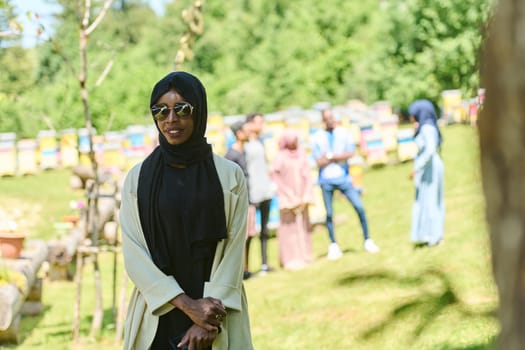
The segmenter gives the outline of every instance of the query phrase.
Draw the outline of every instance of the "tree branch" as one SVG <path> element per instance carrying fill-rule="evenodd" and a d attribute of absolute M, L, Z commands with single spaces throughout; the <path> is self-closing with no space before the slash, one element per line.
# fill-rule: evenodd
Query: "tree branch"
<path fill-rule="evenodd" d="M 112 58 L 107 64 L 106 66 L 100 75 L 95 84 L 95 88 L 101 85 L 101 84 L 109 73 L 111 69 L 114 62 L 114 61 Z"/>
<path fill-rule="evenodd" d="M 84 12 L 81 22 L 81 27 L 84 29 L 88 27 L 89 23 L 90 14 L 91 6 L 91 1 L 89 0 L 85 0 L 84 5 L 85 3 Z M 79 4 L 83 1 L 79 0 Z M 79 6 L 79 10 L 81 7 L 82 6 Z"/>
<path fill-rule="evenodd" d="M 90 34 L 98 25 L 102 20 L 106 14 L 113 1 L 114 0 L 105 0 L 103 7 L 101 11 L 97 16 L 93 22 L 86 30 L 86 35 L 90 35 Z"/>

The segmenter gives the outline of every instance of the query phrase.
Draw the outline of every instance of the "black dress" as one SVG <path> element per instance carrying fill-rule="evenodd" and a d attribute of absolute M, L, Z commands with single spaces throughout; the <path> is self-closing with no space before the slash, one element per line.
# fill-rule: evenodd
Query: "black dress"
<path fill-rule="evenodd" d="M 165 239 L 171 252 L 170 257 L 170 265 L 172 266 L 173 276 L 188 296 L 194 299 L 203 298 L 204 283 L 209 280 L 216 247 L 217 241 L 192 241 L 190 236 L 192 231 L 189 227 L 185 227 L 185 216 L 194 215 L 194 211 L 206 206 L 198 204 L 208 200 L 205 193 L 189 193 L 185 187 L 191 172 L 186 168 L 176 168 L 165 165 L 162 184 L 160 188 L 158 207 L 163 229 L 166 235 Z M 190 318 L 180 310 L 176 308 L 161 316 L 151 350 L 163 350 L 170 349 L 169 340 L 174 340 L 176 346 L 178 341 L 193 324 Z M 194 202 L 194 208 L 187 208 L 188 202 Z M 176 230 L 172 227 L 184 227 L 184 230 Z M 193 200 L 188 200 L 191 195 Z"/>

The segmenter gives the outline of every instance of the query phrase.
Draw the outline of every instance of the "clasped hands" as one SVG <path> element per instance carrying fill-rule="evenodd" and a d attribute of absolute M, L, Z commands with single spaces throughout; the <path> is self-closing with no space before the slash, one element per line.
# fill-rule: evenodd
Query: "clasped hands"
<path fill-rule="evenodd" d="M 201 350 L 211 346 L 220 331 L 220 325 L 227 314 L 226 309 L 220 300 L 215 298 L 209 297 L 194 300 L 185 294 L 181 294 L 172 300 L 171 304 L 183 311 L 194 323 L 189 329 L 179 343 L 177 347 L 187 346 L 188 350 Z"/>

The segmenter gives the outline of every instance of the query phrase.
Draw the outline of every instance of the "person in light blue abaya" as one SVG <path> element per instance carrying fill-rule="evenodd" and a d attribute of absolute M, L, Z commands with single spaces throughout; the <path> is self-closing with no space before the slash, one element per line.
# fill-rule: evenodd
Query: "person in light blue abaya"
<path fill-rule="evenodd" d="M 442 242 L 444 234 L 445 205 L 444 200 L 444 165 L 439 153 L 441 148 L 442 136 L 437 123 L 436 111 L 432 103 L 427 100 L 415 100 L 408 109 L 409 118 L 415 125 L 415 141 L 418 147 L 418 152 L 414 160 L 414 168 L 410 175 L 414 182 L 415 188 L 415 199 L 412 210 L 411 239 L 417 246 L 427 245 L 434 246 Z"/>

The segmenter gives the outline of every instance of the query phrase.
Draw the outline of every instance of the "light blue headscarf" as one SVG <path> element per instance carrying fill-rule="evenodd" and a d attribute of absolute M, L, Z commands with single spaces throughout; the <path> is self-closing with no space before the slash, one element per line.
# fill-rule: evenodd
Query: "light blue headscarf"
<path fill-rule="evenodd" d="M 414 117 L 418 123 L 418 126 L 415 132 L 416 137 L 420 131 L 422 126 L 426 124 L 434 126 L 436 128 L 438 135 L 438 148 L 442 142 L 442 136 L 439 127 L 437 123 L 437 116 L 436 111 L 433 104 L 429 100 L 421 99 L 413 102 L 410 106 L 408 110 L 408 114 L 414 116 Z"/>

